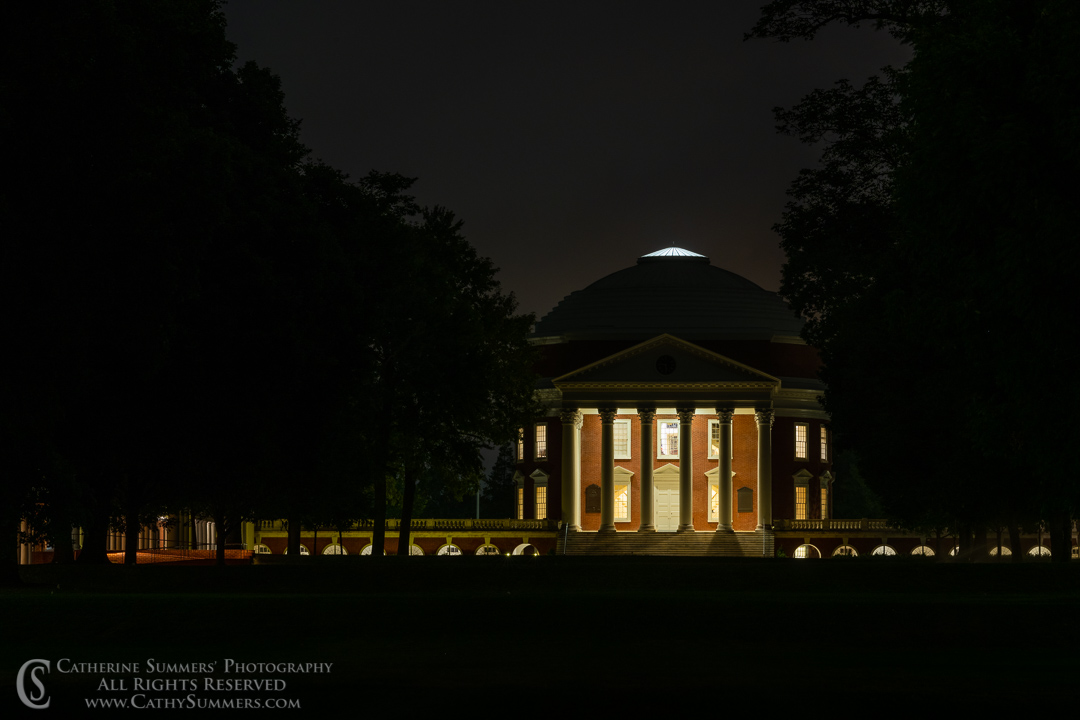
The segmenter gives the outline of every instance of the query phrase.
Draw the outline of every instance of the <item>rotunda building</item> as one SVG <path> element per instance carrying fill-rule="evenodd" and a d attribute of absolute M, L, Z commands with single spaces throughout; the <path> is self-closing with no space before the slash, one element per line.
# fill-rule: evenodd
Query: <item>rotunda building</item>
<path fill-rule="evenodd" d="M 538 393 L 547 414 L 522 431 L 517 450 L 518 518 L 559 519 L 565 552 L 681 552 L 740 555 L 773 555 L 773 518 L 817 519 L 830 517 L 832 472 L 828 418 L 818 400 L 824 388 L 817 376 L 819 356 L 799 338 L 802 322 L 779 296 L 738 275 L 713 265 L 707 256 L 672 247 L 640 257 L 635 264 L 570 294 L 536 323 L 532 340 L 540 352 Z"/>

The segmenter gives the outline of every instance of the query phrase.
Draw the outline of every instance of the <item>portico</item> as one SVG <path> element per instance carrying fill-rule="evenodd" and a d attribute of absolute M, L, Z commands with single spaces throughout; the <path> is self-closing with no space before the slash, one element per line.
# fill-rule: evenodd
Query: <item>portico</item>
<path fill-rule="evenodd" d="M 589 511 L 587 486 L 599 484 L 599 523 L 593 529 L 605 534 L 619 531 L 734 532 L 733 511 L 735 497 L 732 479 L 735 463 L 733 429 L 737 415 L 755 419 L 757 451 L 741 459 L 741 465 L 753 461 L 753 496 L 769 495 L 761 486 L 771 484 L 771 404 L 780 384 L 779 379 L 670 335 L 662 335 L 552 380 L 561 397 L 563 512 L 571 531 L 582 530 L 581 507 Z M 741 530 L 752 531 L 772 522 L 758 507 L 751 518 L 744 518 Z M 616 506 L 629 505 L 621 518 Z M 621 437 L 615 436 L 622 423 Z M 617 485 L 616 476 L 625 478 Z"/>

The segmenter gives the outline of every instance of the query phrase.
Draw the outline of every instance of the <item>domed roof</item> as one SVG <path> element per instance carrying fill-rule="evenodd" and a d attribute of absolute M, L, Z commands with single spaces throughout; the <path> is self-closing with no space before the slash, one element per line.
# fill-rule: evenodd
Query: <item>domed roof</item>
<path fill-rule="evenodd" d="M 646 338 L 669 333 L 688 340 L 722 338 L 769 339 L 775 336 L 798 337 L 803 323 L 779 296 L 734 273 L 711 265 L 708 257 L 673 247 L 640 257 L 635 265 L 602 278 L 582 290 L 573 292 L 536 323 L 534 337 L 561 336 L 577 339 L 626 338 Z"/>

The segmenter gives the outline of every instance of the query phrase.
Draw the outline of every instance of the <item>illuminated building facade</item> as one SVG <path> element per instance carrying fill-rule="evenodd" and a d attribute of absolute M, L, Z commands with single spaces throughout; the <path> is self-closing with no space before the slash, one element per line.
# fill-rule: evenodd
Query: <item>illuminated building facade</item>
<path fill-rule="evenodd" d="M 643 552 L 664 547 L 676 552 L 708 547 L 711 554 L 772 555 L 774 518 L 819 519 L 830 515 L 832 480 L 828 419 L 817 399 L 825 389 L 817 378 L 818 354 L 799 338 L 801 322 L 777 295 L 711 264 L 708 257 L 677 248 L 670 248 L 638 258 L 637 263 L 570 295 L 537 323 L 533 337 L 542 354 L 540 395 L 548 415 L 524 430 L 518 446 L 518 512 L 521 519 L 555 517 L 563 521 L 567 552 L 637 546 Z"/>

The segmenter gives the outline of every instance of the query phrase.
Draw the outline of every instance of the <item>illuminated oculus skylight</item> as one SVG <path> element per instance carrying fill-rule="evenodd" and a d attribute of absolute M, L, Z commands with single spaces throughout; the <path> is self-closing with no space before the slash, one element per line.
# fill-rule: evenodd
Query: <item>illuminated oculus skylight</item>
<path fill-rule="evenodd" d="M 704 258 L 706 256 L 673 246 L 671 247 L 662 249 L 642 256 L 646 258 L 655 257 L 695 257 Z"/>

